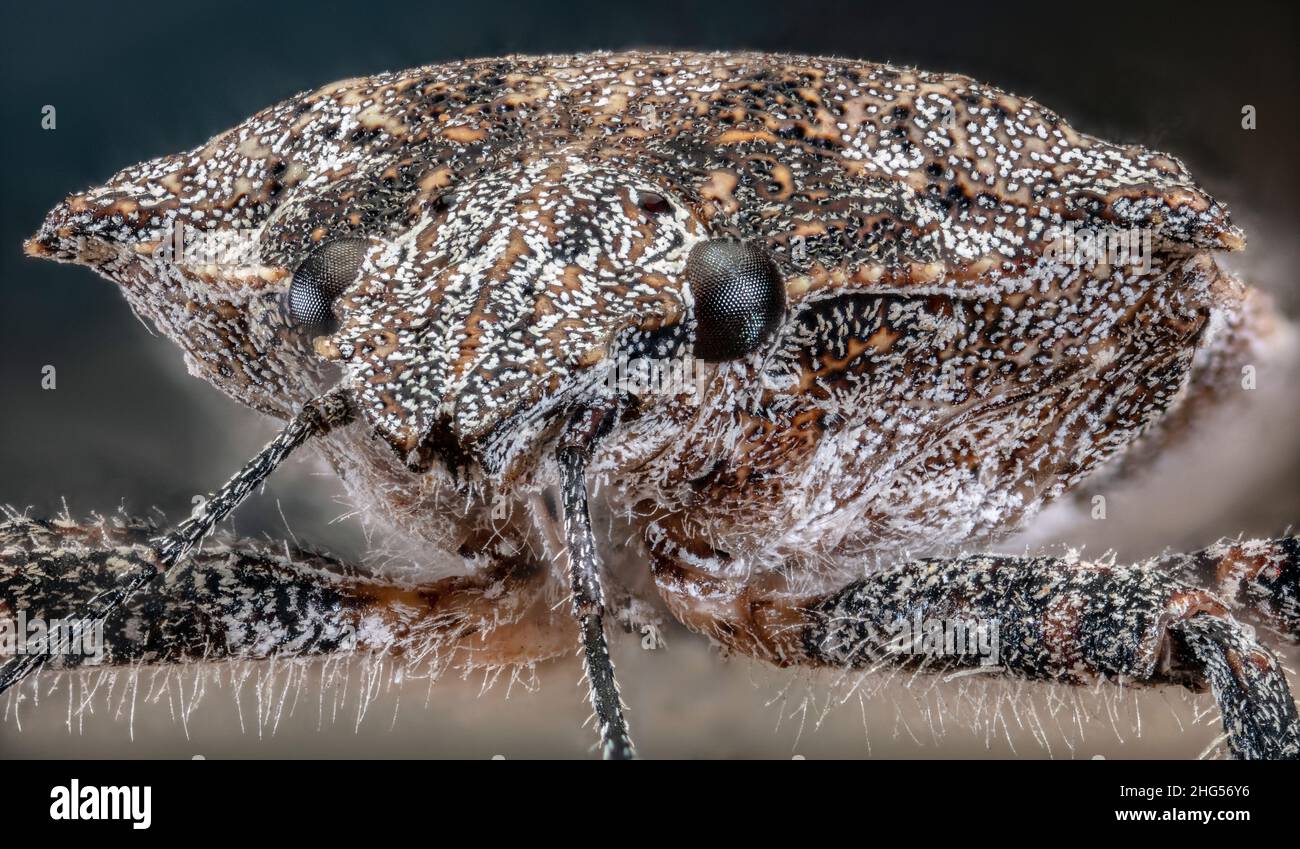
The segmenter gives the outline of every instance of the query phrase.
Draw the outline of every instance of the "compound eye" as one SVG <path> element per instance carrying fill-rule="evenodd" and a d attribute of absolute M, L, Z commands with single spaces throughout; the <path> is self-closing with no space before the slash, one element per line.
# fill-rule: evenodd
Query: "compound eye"
<path fill-rule="evenodd" d="M 339 238 L 321 244 L 312 251 L 294 273 L 288 297 L 289 314 L 294 321 L 314 329 L 329 329 L 335 322 L 333 304 L 340 294 L 350 286 L 355 279 L 368 247 L 367 240 L 360 238 Z"/>
<path fill-rule="evenodd" d="M 695 303 L 696 326 L 694 352 L 696 358 L 715 362 L 733 360 L 749 355 L 761 347 L 778 325 L 786 308 L 784 286 L 776 266 L 762 249 L 751 243 L 722 239 L 701 242 L 693 248 L 686 263 L 686 275 Z"/>

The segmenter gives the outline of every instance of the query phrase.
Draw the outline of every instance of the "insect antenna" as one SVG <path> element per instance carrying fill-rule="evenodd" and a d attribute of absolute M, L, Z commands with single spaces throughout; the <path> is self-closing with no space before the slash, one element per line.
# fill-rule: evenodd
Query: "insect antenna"
<path fill-rule="evenodd" d="M 80 610 L 74 619 L 75 627 L 61 633 L 57 641 L 52 638 L 47 652 L 15 655 L 0 668 L 0 694 L 41 666 L 48 657 L 60 654 L 88 628 L 105 619 L 127 602 L 135 592 L 154 579 L 166 573 L 252 492 L 295 450 L 310 439 L 351 420 L 355 411 L 344 390 L 335 389 L 308 402 L 282 431 L 216 492 L 205 501 L 196 512 L 169 533 L 149 541 L 155 555 L 153 562 L 143 560 L 123 575 L 115 585 L 94 595 Z"/>
<path fill-rule="evenodd" d="M 624 760 L 635 758 L 635 749 L 629 734 L 604 628 L 604 596 L 588 507 L 585 473 L 593 444 L 612 423 L 614 418 L 606 408 L 595 407 L 581 410 L 574 415 L 562 437 L 556 454 L 560 470 L 565 537 L 569 559 L 573 613 L 579 624 L 591 702 L 598 722 L 602 755 L 606 760 Z"/>

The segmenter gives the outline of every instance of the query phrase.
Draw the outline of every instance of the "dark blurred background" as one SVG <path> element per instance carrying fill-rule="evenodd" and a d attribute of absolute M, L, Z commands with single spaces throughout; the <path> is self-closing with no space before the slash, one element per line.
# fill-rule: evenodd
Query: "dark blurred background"
<path fill-rule="evenodd" d="M 1290 316 L 1300 315 L 1297 152 L 1298 28 L 1293 4 L 1215 3 L 726 2 L 581 3 L 225 2 L 6 4 L 0 56 L 4 154 L 0 177 L 0 501 L 47 516 L 67 506 L 75 516 L 118 506 L 184 515 L 194 494 L 209 490 L 268 437 L 271 427 L 187 374 L 176 350 L 140 325 L 112 286 L 85 270 L 25 259 L 19 247 L 55 202 L 139 160 L 192 147 L 271 102 L 335 79 L 474 56 L 648 47 L 747 49 L 838 55 L 964 73 L 1046 103 L 1084 132 L 1160 148 L 1182 157 L 1203 185 L 1230 207 L 1250 238 L 1249 252 L 1230 261 L 1246 278 L 1274 294 Z M 1294 437 L 1300 387 L 1280 376 L 1271 388 L 1274 404 L 1171 466 L 1166 479 L 1191 474 L 1185 485 L 1153 484 L 1116 508 L 1103 531 L 1056 517 L 1057 540 L 1118 548 L 1123 557 L 1143 557 L 1170 546 L 1198 545 L 1228 533 L 1275 534 L 1300 517 L 1300 465 Z M 245 754 L 489 754 L 508 737 L 521 753 L 561 755 L 584 751 L 586 732 L 570 728 L 584 717 L 571 666 L 540 696 L 477 699 L 474 687 L 407 708 L 406 733 L 381 722 L 374 738 L 309 731 L 265 740 L 235 731 L 226 704 L 206 707 L 210 747 Z M 654 690 L 625 679 L 635 723 L 650 727 L 642 749 L 663 754 L 789 755 L 796 736 L 774 728 L 780 708 L 763 708 L 769 685 L 750 686 L 747 668 L 721 666 L 687 635 L 677 635 L 667 654 L 625 663 L 666 683 Z M 337 487 L 308 463 L 298 463 L 237 517 L 239 531 L 284 536 L 287 521 L 299 535 L 347 552 L 358 546 L 355 525 L 331 524 Z M 167 718 L 134 740 L 107 716 L 78 736 L 53 719 L 30 718 L 27 732 L 0 723 L 0 754 L 176 754 L 194 747 Z M 923 744 L 890 729 L 886 708 L 884 754 L 978 754 L 987 751 L 979 734 Z M 860 754 L 861 720 L 849 715 L 798 744 L 812 754 Z M 1182 755 L 1213 737 L 1212 723 L 1190 742 L 1175 722 L 1160 751 Z M 57 390 L 40 388 L 44 365 L 57 368 Z M 43 106 L 57 108 L 57 130 L 41 129 Z M 1242 107 L 1256 108 L 1258 129 L 1241 129 Z M 682 685 L 693 698 L 664 703 Z"/>

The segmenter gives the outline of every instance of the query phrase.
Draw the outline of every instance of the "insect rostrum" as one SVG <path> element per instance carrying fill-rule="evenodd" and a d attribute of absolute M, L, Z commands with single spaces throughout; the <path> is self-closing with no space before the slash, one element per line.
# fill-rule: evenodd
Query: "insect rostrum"
<path fill-rule="evenodd" d="M 219 591 L 188 595 L 197 624 L 224 621 L 214 610 L 252 610 L 255 563 L 310 588 L 301 605 L 265 611 L 277 656 L 343 649 L 311 635 L 369 621 L 360 651 L 395 652 L 434 643 L 455 663 L 517 664 L 584 648 L 606 755 L 632 754 L 605 643 L 605 624 L 634 602 L 652 601 L 726 647 L 778 664 L 870 666 L 900 660 L 864 636 L 912 615 L 1001 614 L 1005 674 L 1077 683 L 1101 677 L 1214 689 L 1235 755 L 1294 758 L 1300 751 L 1295 705 L 1276 661 L 1233 617 L 1233 610 L 1295 635 L 1298 560 L 1293 539 L 1120 568 L 1046 557 L 988 558 L 977 553 L 1138 442 L 1170 442 L 1227 373 L 1268 344 L 1272 307 L 1217 264 L 1215 253 L 1245 246 L 1227 214 L 1173 156 L 1089 137 L 1035 102 L 965 78 L 860 62 L 763 54 L 625 53 L 479 60 L 344 81 L 287 99 L 191 151 L 145 162 L 59 204 L 26 247 L 31 255 L 87 265 L 117 283 L 133 308 L 184 349 L 191 372 L 311 440 L 375 523 L 426 553 L 421 574 L 342 579 L 325 564 L 198 554 L 182 570 L 235 570 Z M 154 563 L 160 544 L 15 519 L 6 525 L 0 606 L 71 610 L 86 601 L 69 583 L 31 580 L 61 569 L 100 589 L 114 580 L 105 552 Z M 101 612 L 120 625 L 112 659 L 189 660 L 186 626 L 152 631 L 138 597 Z M 704 393 L 623 393 L 606 375 L 626 357 L 705 362 Z M 594 480 L 604 509 L 634 533 L 659 598 L 637 599 L 634 576 L 604 561 L 587 513 Z M 1084 261 L 1058 249 L 1064 234 L 1087 229 L 1145 234 L 1151 252 L 1140 261 Z M 200 261 L 160 250 L 179 224 L 217 243 L 243 245 L 239 262 Z M 248 643 L 232 630 L 204 635 L 217 654 L 249 655 Z M 331 400 L 349 412 L 309 426 L 300 415 Z M 140 588 L 155 603 L 186 581 L 184 573 Z M 916 561 L 912 555 L 956 550 L 967 556 Z M 930 657 L 926 668 L 961 666 L 962 659 Z"/>

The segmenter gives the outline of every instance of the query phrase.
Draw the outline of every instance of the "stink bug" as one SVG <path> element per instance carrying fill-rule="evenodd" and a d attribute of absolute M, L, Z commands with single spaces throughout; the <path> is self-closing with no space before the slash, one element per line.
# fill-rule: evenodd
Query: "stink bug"
<path fill-rule="evenodd" d="M 1231 613 L 1237 609 L 1295 635 L 1300 558 L 1295 538 L 1233 544 L 1129 567 L 978 553 L 1138 442 L 1159 443 L 1263 337 L 1271 308 L 1216 263 L 1215 253 L 1243 248 L 1243 235 L 1175 157 L 1084 135 L 1035 102 L 962 77 L 845 60 L 742 53 L 627 53 L 487 59 L 338 82 L 275 104 L 195 150 L 138 164 L 58 205 L 25 248 L 30 255 L 86 265 L 117 283 L 133 308 L 183 349 L 191 371 L 244 404 L 287 422 L 284 432 L 176 531 L 158 536 L 141 525 L 96 528 L 12 518 L 2 529 L 0 607 L 69 612 L 107 628 L 109 662 L 172 663 L 354 652 L 433 654 L 451 664 L 512 665 L 583 649 L 605 756 L 634 755 L 606 642 L 608 626 L 654 604 L 730 650 L 784 666 L 967 668 L 981 661 L 966 654 L 906 651 L 898 627 L 915 619 L 968 619 L 996 629 L 1000 674 L 1069 683 L 1106 679 L 1214 690 L 1232 753 L 1243 758 L 1300 755 L 1296 707 L 1277 661 Z M 195 545 L 292 450 L 309 440 L 386 531 L 425 552 L 418 575 L 361 574 L 323 556 Z M 590 522 L 593 507 L 628 530 L 639 546 L 637 569 L 610 568 Z M 28 654 L 4 665 L 0 688 L 14 684 L 43 660 Z M 618 380 L 631 362 L 685 380 Z M 1082 250 L 1084 232 L 1102 234 L 1105 252 Z"/>

